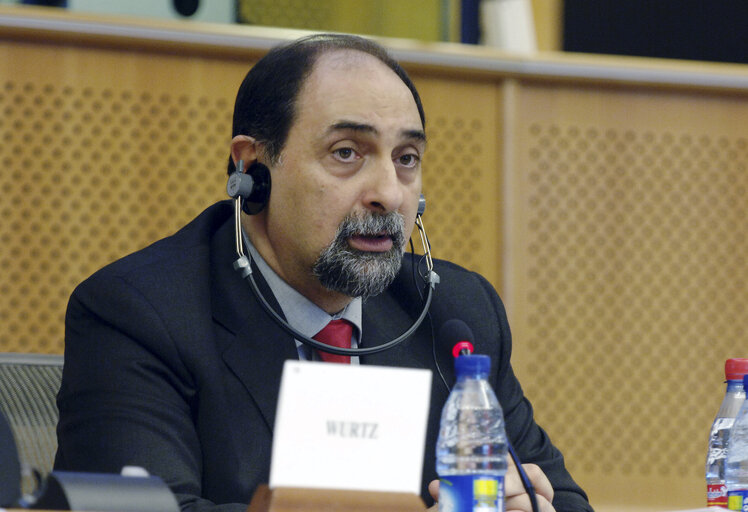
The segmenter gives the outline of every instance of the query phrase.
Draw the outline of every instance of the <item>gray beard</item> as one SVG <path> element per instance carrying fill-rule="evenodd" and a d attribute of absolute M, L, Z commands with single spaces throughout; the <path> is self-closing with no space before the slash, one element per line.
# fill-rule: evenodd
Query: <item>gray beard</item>
<path fill-rule="evenodd" d="M 391 284 L 401 268 L 404 243 L 404 221 L 401 214 L 394 212 L 386 214 L 371 213 L 361 216 L 350 214 L 343 219 L 331 244 L 323 250 L 313 267 L 313 273 L 325 288 L 352 297 L 360 297 L 365 300 L 382 292 Z M 354 235 L 366 235 L 373 236 L 385 233 L 392 238 L 392 248 L 386 252 L 365 252 L 351 248 L 347 240 Z"/>

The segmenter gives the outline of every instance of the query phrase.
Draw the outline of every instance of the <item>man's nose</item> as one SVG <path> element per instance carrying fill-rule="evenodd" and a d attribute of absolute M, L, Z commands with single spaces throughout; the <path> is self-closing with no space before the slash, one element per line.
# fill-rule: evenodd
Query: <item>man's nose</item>
<path fill-rule="evenodd" d="M 403 184 L 399 178 L 394 163 L 388 159 L 386 161 L 379 163 L 373 168 L 367 177 L 367 188 L 364 197 L 365 206 L 371 210 L 381 213 L 386 213 L 392 211 L 398 211 L 402 204 L 404 196 Z"/>

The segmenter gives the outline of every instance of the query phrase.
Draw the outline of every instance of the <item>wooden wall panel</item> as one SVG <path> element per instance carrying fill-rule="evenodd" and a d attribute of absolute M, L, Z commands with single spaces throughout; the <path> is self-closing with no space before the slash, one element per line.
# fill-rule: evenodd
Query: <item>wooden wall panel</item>
<path fill-rule="evenodd" d="M 423 166 L 423 190 L 427 200 L 427 207 L 424 222 L 432 243 L 432 253 L 435 258 L 450 260 L 483 274 L 496 285 L 500 284 L 501 276 L 502 233 L 500 229 L 484 229 L 488 226 L 501 226 L 501 170 L 499 165 L 501 152 L 501 97 L 495 82 L 470 80 L 447 80 L 414 73 L 413 77 L 421 95 L 426 112 L 428 145 Z"/>
<path fill-rule="evenodd" d="M 509 194 L 518 198 L 511 233 L 511 253 L 512 324 L 516 339 L 515 368 L 537 409 L 538 418 L 565 452 L 569 466 L 598 503 L 624 503 L 675 508 L 703 507 L 705 492 L 703 473 L 708 430 L 723 393 L 723 365 L 727 357 L 745 356 L 748 301 L 746 259 L 748 252 L 748 103 L 744 96 L 689 94 L 669 91 L 605 89 L 524 84 L 518 92 L 515 157 Z"/>
<path fill-rule="evenodd" d="M 225 198 L 225 172 L 234 96 L 251 62 L 225 61 L 165 54 L 7 42 L 0 44 L 0 164 L 0 188 L 2 192 L 0 234 L 0 347 L 5 351 L 59 353 L 63 351 L 63 320 L 67 299 L 77 283 L 107 263 L 171 233 L 217 199 Z"/>

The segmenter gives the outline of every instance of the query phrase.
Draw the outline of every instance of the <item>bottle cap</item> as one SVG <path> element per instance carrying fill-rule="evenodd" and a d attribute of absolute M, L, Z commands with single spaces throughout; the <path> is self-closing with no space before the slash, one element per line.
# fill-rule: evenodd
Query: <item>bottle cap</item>
<path fill-rule="evenodd" d="M 748 374 L 748 358 L 733 358 L 727 360 L 725 364 L 725 372 L 726 380 L 741 380 L 744 375 Z"/>
<path fill-rule="evenodd" d="M 477 377 L 482 376 L 487 376 L 490 369 L 490 357 L 485 355 L 463 355 L 455 359 L 455 369 L 458 377 L 467 376 Z"/>

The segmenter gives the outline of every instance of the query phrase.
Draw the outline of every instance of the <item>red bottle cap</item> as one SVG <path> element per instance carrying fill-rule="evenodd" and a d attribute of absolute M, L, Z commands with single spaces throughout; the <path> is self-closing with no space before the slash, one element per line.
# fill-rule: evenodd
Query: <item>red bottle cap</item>
<path fill-rule="evenodd" d="M 725 364 L 725 375 L 727 380 L 742 380 L 744 375 L 748 374 L 748 358 L 733 358 L 727 360 Z"/>

